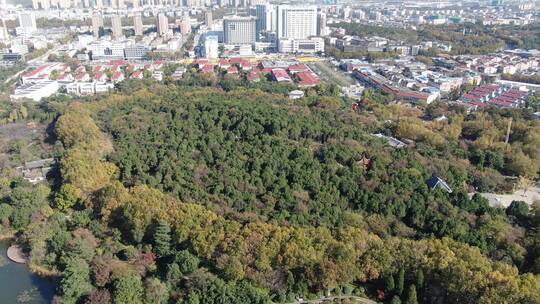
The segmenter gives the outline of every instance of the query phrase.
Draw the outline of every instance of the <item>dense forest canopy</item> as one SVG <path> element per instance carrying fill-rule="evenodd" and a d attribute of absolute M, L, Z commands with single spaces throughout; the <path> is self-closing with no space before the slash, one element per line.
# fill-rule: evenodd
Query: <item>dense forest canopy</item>
<path fill-rule="evenodd" d="M 239 88 L 236 83 L 188 79 L 175 85 L 124 83 L 123 93 L 55 108 L 63 114 L 56 120 L 55 133 L 61 145 L 58 177 L 52 191 L 46 186 L 32 186 L 22 181 L 2 179 L 0 186 L 0 219 L 2 230 L 20 232 L 20 242 L 30 250 L 32 269 L 60 277 L 57 303 L 252 303 L 291 302 L 296 296 L 315 298 L 327 293 L 376 297 L 385 302 L 430 303 L 538 303 L 540 299 L 540 241 L 540 205 L 530 206 L 516 201 L 507 210 L 493 208 L 479 195 L 468 197 L 467 185 L 489 189 L 508 186 L 501 174 L 514 174 L 531 179 L 538 175 L 538 123 L 531 120 L 528 112 L 492 110 L 467 117 L 459 110 L 435 104 L 425 110 L 431 116 L 447 115 L 448 122 L 424 121 L 416 109 L 387 104 L 387 98 L 371 91 L 364 94 L 368 104 L 361 112 L 352 111 L 345 100 L 317 87 L 323 94 L 292 101 L 283 95 L 262 91 L 272 87 L 264 83 L 258 88 Z M 396 150 L 371 134 L 378 132 L 415 141 L 416 146 Z M 446 179 L 453 192 L 429 188 L 426 181 L 434 175 Z M 511 116 L 515 124 L 509 144 L 505 144 L 500 129 Z"/>

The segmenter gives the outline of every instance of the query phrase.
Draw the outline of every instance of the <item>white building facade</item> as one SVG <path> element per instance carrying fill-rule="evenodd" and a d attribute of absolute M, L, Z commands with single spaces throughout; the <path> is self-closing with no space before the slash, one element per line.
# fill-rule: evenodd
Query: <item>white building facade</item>
<path fill-rule="evenodd" d="M 91 43 L 87 46 L 87 50 L 92 53 L 92 59 L 95 60 L 118 59 L 124 59 L 124 48 L 125 48 L 124 44 L 119 42 L 103 41 L 99 41 Z"/>
<path fill-rule="evenodd" d="M 58 82 L 53 80 L 44 80 L 39 82 L 30 84 L 23 85 L 15 89 L 14 93 L 10 97 L 13 102 L 28 99 L 38 102 L 43 98 L 48 97 L 58 92 L 59 88 L 60 88 Z"/>
<path fill-rule="evenodd" d="M 324 51 L 324 39 L 320 37 L 312 37 L 305 39 L 280 39 L 279 42 L 278 51 L 282 53 L 316 53 Z"/>
<path fill-rule="evenodd" d="M 204 54 L 203 54 L 205 58 L 209 58 L 213 59 L 218 58 L 219 54 L 218 36 L 207 36 L 205 37 L 204 46 Z"/>
<path fill-rule="evenodd" d="M 279 39 L 283 38 L 302 39 L 317 35 L 317 6 L 303 6 L 279 5 L 277 8 L 277 38 Z"/>
<path fill-rule="evenodd" d="M 224 18 L 223 22 L 224 40 L 225 44 L 233 44 L 237 45 L 242 44 L 253 44 L 256 40 L 256 18 L 250 17 L 245 17 L 231 16 L 233 17 Z"/>

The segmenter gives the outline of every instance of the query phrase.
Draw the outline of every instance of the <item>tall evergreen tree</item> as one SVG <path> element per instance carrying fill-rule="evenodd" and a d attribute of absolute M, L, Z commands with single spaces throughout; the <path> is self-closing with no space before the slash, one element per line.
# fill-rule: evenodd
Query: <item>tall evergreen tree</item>
<path fill-rule="evenodd" d="M 171 232 L 170 225 L 164 221 L 160 221 L 157 226 L 154 235 L 154 250 L 158 257 L 161 257 L 169 255 L 171 251 Z"/>
<path fill-rule="evenodd" d="M 396 288 L 396 292 L 398 295 L 402 295 L 404 290 L 405 278 L 404 279 L 405 273 L 403 268 L 399 271 L 398 275 Z"/>
<path fill-rule="evenodd" d="M 142 303 L 143 294 L 144 292 L 142 283 L 141 278 L 138 274 L 129 274 L 117 279 L 114 283 L 114 294 L 113 292 L 114 299 L 114 303 L 119 304 L 137 304 Z"/>
<path fill-rule="evenodd" d="M 423 288 L 424 282 L 424 274 L 422 270 L 420 268 L 417 272 L 416 281 L 418 288 Z"/>
<path fill-rule="evenodd" d="M 400 299 L 396 294 L 392 299 L 390 303 L 391 304 L 400 304 L 402 303 Z"/>
<path fill-rule="evenodd" d="M 416 288 L 414 284 L 413 284 L 409 286 L 408 296 L 406 302 L 405 300 L 405 304 L 418 304 Z"/>
<path fill-rule="evenodd" d="M 80 300 L 81 297 L 90 293 L 92 286 L 90 282 L 90 269 L 88 264 L 84 260 L 76 258 L 77 259 L 70 259 L 67 264 L 66 269 L 62 272 L 63 277 L 60 283 L 60 290 L 63 296 L 61 301 L 64 303 L 75 303 Z"/>
<path fill-rule="evenodd" d="M 395 289 L 395 283 L 394 279 L 392 275 L 391 275 L 387 277 L 386 276 L 385 285 L 385 292 L 393 292 Z"/>

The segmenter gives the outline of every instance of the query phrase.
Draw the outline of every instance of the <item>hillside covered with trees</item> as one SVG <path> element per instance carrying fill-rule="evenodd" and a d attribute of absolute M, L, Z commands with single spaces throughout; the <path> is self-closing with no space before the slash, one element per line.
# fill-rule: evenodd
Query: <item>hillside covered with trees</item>
<path fill-rule="evenodd" d="M 468 186 L 494 188 L 507 184 L 501 174 L 513 174 L 532 179 L 538 174 L 538 123 L 527 118 L 527 112 L 488 112 L 471 116 L 437 105 L 426 110 L 434 117 L 444 113 L 449 121 L 424 123 L 414 109 L 379 103 L 375 94 L 365 96 L 372 101 L 365 111 L 353 112 L 345 101 L 324 89 L 301 100 L 290 101 L 282 94 L 269 93 L 257 88 L 240 89 L 233 83 L 206 83 L 207 87 L 134 83 L 124 88 L 125 92 L 59 109 L 54 132 L 62 149 L 54 186 L 32 186 L 18 180 L 3 179 L 0 186 L 2 231 L 20 233 L 20 241 L 29 251 L 33 270 L 60 278 L 56 301 L 60 303 L 251 303 L 289 302 L 299 296 L 312 298 L 327 294 L 353 294 L 396 303 L 540 303 L 540 204 L 530 208 L 522 202 L 515 202 L 507 210 L 490 207 L 484 198 L 467 195 Z M 413 140 L 417 146 L 396 149 L 370 134 L 378 132 Z M 511 116 L 516 124 L 508 145 L 501 138 L 499 125 Z M 442 177 L 453 190 L 431 189 L 425 182 L 433 176 Z"/>

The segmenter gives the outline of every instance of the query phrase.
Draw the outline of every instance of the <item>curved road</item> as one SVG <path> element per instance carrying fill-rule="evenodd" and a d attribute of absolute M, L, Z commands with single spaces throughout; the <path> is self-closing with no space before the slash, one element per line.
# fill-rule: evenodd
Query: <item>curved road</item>
<path fill-rule="evenodd" d="M 332 296 L 318 299 L 312 300 L 297 301 L 288 303 L 281 303 L 284 304 L 305 304 L 303 303 L 316 304 L 322 303 L 325 301 L 330 301 L 344 299 L 351 299 L 363 304 L 376 304 L 378 303 L 374 301 L 367 298 L 355 296 L 345 295 L 341 296 Z"/>
<path fill-rule="evenodd" d="M 20 75 L 25 72 L 35 63 L 46 60 L 48 57 L 56 48 L 54 48 L 47 51 L 47 52 L 42 55 L 28 61 L 26 63 L 27 66 L 22 70 L 13 75 L 5 80 L 4 83 L 5 84 L 9 83 L 11 80 L 15 79 Z"/>

